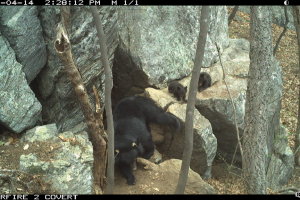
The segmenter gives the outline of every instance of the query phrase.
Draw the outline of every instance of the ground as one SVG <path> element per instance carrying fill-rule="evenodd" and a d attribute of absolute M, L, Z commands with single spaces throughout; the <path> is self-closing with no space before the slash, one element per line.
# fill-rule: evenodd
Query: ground
<path fill-rule="evenodd" d="M 4 178 L 9 181 L 7 177 L 13 177 L 16 189 L 15 194 L 22 194 L 27 193 L 30 188 L 30 193 L 43 194 L 50 194 L 54 192 L 49 189 L 50 183 L 43 183 L 38 175 L 29 175 L 19 171 L 11 171 L 18 170 L 19 162 L 19 157 L 26 152 L 29 153 L 35 153 L 41 158 L 45 160 L 50 160 L 53 155 L 53 151 L 51 151 L 51 144 L 47 143 L 33 143 L 29 145 L 28 149 L 24 150 L 24 145 L 19 143 L 19 136 L 8 132 L 0 133 L 0 194 L 6 193 L 1 189 L 8 184 L 1 185 Z M 295 31 L 287 30 L 281 41 L 275 57 L 280 63 L 282 67 L 284 84 L 283 87 L 283 94 L 281 116 L 282 124 L 288 129 L 288 139 L 290 147 L 294 150 L 294 144 L 297 119 L 299 88 L 299 67 L 297 51 L 297 43 Z M 115 193 L 139 194 L 150 193 L 173 193 L 172 187 L 168 187 L 177 183 L 176 177 L 170 177 L 164 181 L 159 174 L 152 174 L 150 179 L 148 174 L 139 166 L 138 170 L 134 172 L 137 180 L 137 185 L 133 186 L 128 186 L 125 180 L 120 173 L 116 169 Z M 228 194 L 245 193 L 242 180 L 238 174 L 229 174 L 227 179 L 227 165 L 217 160 L 213 162 L 213 178 L 206 181 L 213 186 L 218 194 Z M 243 38 L 249 40 L 250 26 L 249 24 L 250 18 L 248 14 L 237 12 L 237 17 L 244 19 L 241 21 L 233 21 L 229 28 L 229 34 L 230 38 Z M 296 167 L 294 174 L 286 187 L 300 188 L 300 168 Z M 283 29 L 283 28 L 272 24 L 273 36 L 273 45 L 275 46 L 277 40 Z M 267 193 L 277 193 L 269 189 Z M 24 183 L 27 183 L 27 189 Z M 231 11 L 230 7 L 228 10 Z"/>

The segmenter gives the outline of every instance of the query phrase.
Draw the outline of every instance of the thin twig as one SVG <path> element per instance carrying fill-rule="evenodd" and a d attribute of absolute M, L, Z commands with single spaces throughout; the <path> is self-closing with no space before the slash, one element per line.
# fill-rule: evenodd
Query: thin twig
<path fill-rule="evenodd" d="M 226 77 L 225 70 L 222 63 L 219 48 L 216 42 L 215 43 L 218 53 L 219 57 L 221 66 L 222 66 L 223 74 L 223 81 L 225 82 L 226 88 L 228 92 L 229 96 L 231 100 L 232 106 L 234 113 L 234 118 L 236 130 L 238 143 L 240 150 L 241 156 L 243 159 L 243 154 L 242 147 L 240 141 L 239 133 L 236 117 L 236 111 L 233 100 L 226 81 Z"/>
<path fill-rule="evenodd" d="M 215 43 L 218 52 L 219 60 L 220 58 L 220 63 L 222 67 L 223 73 L 223 80 L 226 86 L 227 91 L 229 95 L 231 102 L 234 113 L 234 119 L 235 125 L 237 136 L 238 145 L 239 147 L 242 159 L 243 159 L 243 154 L 242 147 L 240 141 L 239 132 L 236 117 L 236 111 L 232 97 L 230 92 L 226 81 L 226 77 L 225 70 L 222 63 L 219 48 L 216 42 Z M 237 148 L 236 148 L 232 159 L 230 167 L 229 166 L 229 170 L 230 172 L 232 165 L 233 167 L 234 160 L 236 153 Z M 227 187 L 227 185 L 228 181 L 226 181 L 226 183 L 225 190 Z M 228 180 L 229 177 L 228 175 L 226 180 Z M 227 174 L 229 175 L 229 173 Z M 226 192 L 226 190 L 224 191 Z"/>

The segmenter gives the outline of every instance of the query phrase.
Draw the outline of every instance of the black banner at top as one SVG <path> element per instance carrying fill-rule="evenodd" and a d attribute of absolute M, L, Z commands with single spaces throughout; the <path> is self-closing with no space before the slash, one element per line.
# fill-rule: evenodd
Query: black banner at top
<path fill-rule="evenodd" d="M 179 0 L 141 0 L 0 0 L 0 5 L 15 6 L 22 5 L 31 6 L 35 5 L 56 6 L 112 6 L 133 6 L 156 5 L 207 5 L 205 4 L 212 5 L 221 5 L 219 1 L 212 1 L 206 2 L 208 1 L 183 0 L 185 1 Z M 241 2 L 227 0 L 225 5 L 242 5 L 239 3 L 247 3 L 244 5 L 256 4 L 256 3 L 261 5 L 262 1 L 253 1 L 249 2 L 245 1 Z M 278 5 L 292 5 L 295 0 L 277 0 L 276 3 Z M 271 2 L 265 1 L 266 5 Z"/>

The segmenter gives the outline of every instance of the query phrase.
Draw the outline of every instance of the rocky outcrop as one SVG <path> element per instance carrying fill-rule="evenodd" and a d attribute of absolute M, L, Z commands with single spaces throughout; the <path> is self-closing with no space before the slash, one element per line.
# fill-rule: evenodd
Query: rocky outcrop
<path fill-rule="evenodd" d="M 288 144 L 287 137 L 287 132 L 285 128 L 281 126 L 278 126 L 275 131 L 274 146 L 274 150 L 273 154 L 269 154 L 268 156 L 270 160 L 267 172 L 267 177 L 268 187 L 274 190 L 277 190 L 283 188 L 280 186 L 286 185 L 292 176 L 293 175 L 294 165 L 294 157 L 293 153 Z"/>
<path fill-rule="evenodd" d="M 41 99 L 43 106 L 43 116 L 47 121 L 47 123 L 56 123 L 60 131 L 64 131 L 68 130 L 84 120 L 84 118 L 72 85 L 69 81 L 61 62 L 55 51 L 53 44 L 56 36 L 55 29 L 55 25 L 60 19 L 60 7 L 38 7 L 41 22 L 45 39 L 48 44 L 47 48 L 48 56 L 47 64 L 43 69 L 38 78 L 39 90 L 43 99 Z M 71 7 L 70 24 L 70 39 L 74 61 L 81 75 L 88 93 L 93 102 L 94 97 L 92 88 L 93 84 L 97 87 L 102 100 L 104 98 L 104 73 L 102 63 L 100 56 L 100 49 L 96 29 L 91 12 L 89 7 Z M 118 43 L 117 32 L 118 34 L 117 13 L 117 7 L 98 7 L 101 17 L 107 41 L 108 55 L 109 62 L 111 67 L 114 57 L 114 53 Z"/>
<path fill-rule="evenodd" d="M 212 80 L 212 86 L 197 94 L 196 103 L 196 107 L 200 112 L 204 116 L 209 120 L 212 125 L 213 130 L 218 142 L 218 153 L 230 163 L 235 151 L 237 143 L 237 138 L 234 120 L 234 113 L 228 93 L 225 84 L 222 80 L 223 76 L 222 68 L 219 61 L 217 63 L 206 69 L 200 69 L 211 74 Z M 225 49 L 222 55 L 222 62 L 225 69 L 227 83 L 236 108 L 236 116 L 240 134 L 240 138 L 243 134 L 244 119 L 247 82 L 247 78 L 250 60 L 249 59 L 249 43 L 245 40 L 231 40 L 230 43 L 229 48 Z M 241 164 L 241 159 L 239 151 L 236 157 L 236 161 Z"/>
<path fill-rule="evenodd" d="M 229 96 L 225 84 L 222 80 L 223 72 L 219 62 L 206 69 L 201 69 L 212 75 L 213 85 L 202 92 L 197 94 L 196 107 L 204 117 L 210 121 L 214 133 L 218 142 L 218 150 L 219 156 L 223 157 L 230 164 L 237 146 L 237 138 L 234 120 L 234 114 Z M 282 77 L 281 68 L 278 62 L 273 57 L 272 72 L 272 80 L 271 99 L 268 111 L 268 126 L 267 149 L 266 155 L 267 159 L 266 168 L 269 183 L 271 188 L 277 186 L 286 184 L 292 174 L 294 163 L 290 147 L 284 140 L 287 136 L 285 131 L 281 131 L 280 115 L 282 92 Z M 230 40 L 229 48 L 225 49 L 222 55 L 222 62 L 225 69 L 227 83 L 236 108 L 236 116 L 241 139 L 244 132 L 244 125 L 245 107 L 247 83 L 247 77 L 250 63 L 249 54 L 249 41 L 243 40 Z M 241 166 L 242 162 L 240 152 L 238 147 L 236 157 L 236 164 Z M 280 176 L 273 175 L 280 172 Z"/>
<path fill-rule="evenodd" d="M 158 87 L 165 87 L 167 82 L 171 80 L 181 78 L 190 74 L 192 70 L 199 30 L 199 23 L 201 7 L 185 6 L 178 7 L 168 6 L 164 7 L 158 6 L 151 7 L 135 7 L 130 9 L 118 7 L 99 7 L 98 10 L 101 15 L 105 34 L 107 38 L 108 58 L 113 71 L 114 87 L 112 92 L 113 106 L 121 99 L 126 96 L 143 93 L 144 89 L 150 86 Z M 22 69 L 26 76 L 28 84 L 30 83 L 43 107 L 42 112 L 43 124 L 56 123 L 60 131 L 67 131 L 78 123 L 85 121 L 72 85 L 68 79 L 61 62 L 56 53 L 53 44 L 56 36 L 55 29 L 56 25 L 60 20 L 60 7 L 45 7 L 4 8 L 0 8 L 0 22 L 1 32 L 8 40 L 15 52 L 18 60 L 22 65 Z M 95 85 L 99 92 L 102 100 L 104 97 L 104 76 L 97 35 L 90 9 L 86 7 L 71 7 L 70 24 L 70 39 L 72 47 L 73 58 L 84 81 L 88 93 L 93 101 L 92 86 Z M 212 7 L 209 14 L 210 24 L 203 64 L 206 68 L 217 60 L 217 53 L 213 42 L 218 42 L 222 52 L 228 45 L 227 11 L 225 6 Z"/>
<path fill-rule="evenodd" d="M 166 87 L 166 83 L 175 79 L 180 79 L 190 74 L 193 67 L 193 62 L 195 55 L 199 32 L 199 23 L 201 12 L 201 7 L 187 6 L 174 7 L 174 6 L 153 6 L 149 7 L 139 7 L 128 9 L 124 7 L 120 8 L 118 12 L 120 29 L 119 33 L 120 37 L 120 42 L 115 54 L 115 58 L 113 67 L 114 83 L 113 95 L 116 102 L 126 96 L 143 92 L 146 87 L 152 86 L 160 88 Z M 216 41 L 221 48 L 221 53 L 228 45 L 227 11 L 225 6 L 211 6 L 209 16 L 210 21 L 203 63 L 203 67 L 208 67 L 218 59 L 215 44 Z"/>
<path fill-rule="evenodd" d="M 43 181 L 51 184 L 51 191 L 54 191 L 59 194 L 92 194 L 92 183 L 93 149 L 86 132 L 81 129 L 75 129 L 62 133 L 58 133 L 57 129 L 55 124 L 48 124 L 50 125 L 40 126 L 27 131 L 20 141 L 22 145 L 31 145 L 35 142 L 39 142 L 39 145 L 46 145 L 50 147 L 47 153 L 52 155 L 48 160 L 34 153 L 25 154 L 20 157 L 20 170 L 33 174 L 40 174 Z M 74 135 L 75 132 L 79 132 L 78 134 Z"/>
<path fill-rule="evenodd" d="M 0 123 L 13 132 L 18 133 L 22 132 L 24 129 L 28 129 L 33 127 L 41 116 L 42 107 L 35 97 L 35 94 L 31 90 L 27 83 L 24 72 L 22 70 L 22 65 L 18 62 L 17 62 L 15 54 L 9 43 L 0 33 L 0 88 Z"/>
<path fill-rule="evenodd" d="M 25 74 L 28 84 L 37 76 L 41 69 L 45 66 L 47 59 L 46 44 L 43 37 L 42 32 L 42 28 L 40 22 L 38 18 L 38 12 L 36 6 L 27 7 L 29 6 L 19 7 L 12 7 L 8 8 L 3 6 L 0 9 L 0 28 L 3 35 L 8 41 L 11 47 L 14 51 L 16 55 L 16 60 L 22 65 L 22 69 Z"/>
<path fill-rule="evenodd" d="M 180 120 L 181 124 L 181 130 L 175 134 L 173 129 L 166 126 L 151 125 L 154 127 L 158 127 L 162 128 L 151 129 L 152 134 L 156 135 L 157 130 L 164 130 L 159 132 L 163 132 L 164 139 L 161 143 L 157 145 L 158 150 L 166 155 L 170 158 L 182 159 L 185 141 L 184 138 L 184 128 L 186 112 L 186 103 L 178 103 L 176 99 L 169 94 L 167 88 L 162 90 L 158 90 L 151 88 L 146 88 L 144 95 L 149 98 L 154 100 L 160 107 L 176 116 Z M 202 178 L 206 179 L 211 177 L 211 172 L 212 162 L 216 154 L 217 146 L 217 141 L 214 135 L 209 121 L 204 117 L 195 109 L 194 118 L 194 136 L 193 151 L 190 165 L 193 170 L 198 173 L 202 176 Z"/>

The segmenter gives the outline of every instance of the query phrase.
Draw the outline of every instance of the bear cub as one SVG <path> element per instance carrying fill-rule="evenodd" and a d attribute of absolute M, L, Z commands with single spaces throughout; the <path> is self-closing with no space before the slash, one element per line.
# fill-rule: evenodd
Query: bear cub
<path fill-rule="evenodd" d="M 173 94 L 177 99 L 178 101 L 183 100 L 185 100 L 186 95 L 187 91 L 187 85 L 185 88 L 183 85 L 176 81 L 172 81 L 174 82 L 169 83 L 168 88 L 169 93 L 173 93 Z"/>
<path fill-rule="evenodd" d="M 113 113 L 114 128 L 115 158 L 115 164 L 126 179 L 128 185 L 134 185 L 136 181 L 132 171 L 131 165 L 135 162 L 137 157 L 148 159 L 153 155 L 155 146 L 152 140 L 149 123 L 154 123 L 162 125 L 168 125 L 173 126 L 176 132 L 180 130 L 180 121 L 173 115 L 163 111 L 163 109 L 159 107 L 150 99 L 140 96 L 133 96 L 122 99 L 116 106 Z"/>
<path fill-rule="evenodd" d="M 211 86 L 211 81 L 212 83 L 211 77 L 208 73 L 204 72 L 201 72 L 199 77 L 198 86 L 198 91 L 200 92 L 206 89 Z"/>

